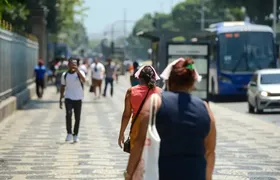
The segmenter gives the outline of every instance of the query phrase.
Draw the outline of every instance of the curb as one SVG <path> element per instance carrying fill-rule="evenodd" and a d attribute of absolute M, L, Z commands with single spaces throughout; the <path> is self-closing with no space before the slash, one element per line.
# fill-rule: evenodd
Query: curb
<path fill-rule="evenodd" d="M 36 93 L 36 88 L 34 83 L 30 85 L 26 88 L 26 89 L 13 96 L 12 96 L 1 102 L 0 103 L 0 122 L 11 115 L 16 111 L 25 105 Z"/>

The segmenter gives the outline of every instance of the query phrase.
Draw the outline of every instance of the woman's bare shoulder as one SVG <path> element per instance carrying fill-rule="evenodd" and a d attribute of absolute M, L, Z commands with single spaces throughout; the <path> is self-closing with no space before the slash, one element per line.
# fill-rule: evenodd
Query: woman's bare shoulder
<path fill-rule="evenodd" d="M 159 93 L 163 92 L 162 91 L 162 88 L 161 88 L 157 86 L 156 88 L 156 92 Z"/>

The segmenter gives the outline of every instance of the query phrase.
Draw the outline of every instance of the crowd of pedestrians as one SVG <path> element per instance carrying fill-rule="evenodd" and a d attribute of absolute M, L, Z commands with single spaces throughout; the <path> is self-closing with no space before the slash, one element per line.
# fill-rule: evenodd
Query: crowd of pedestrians
<path fill-rule="evenodd" d="M 130 153 L 127 167 L 124 176 L 125 180 L 145 180 L 145 163 L 142 157 L 143 150 L 146 145 L 146 136 L 151 113 L 156 117 L 155 126 L 160 138 L 160 145 L 157 170 L 159 180 L 187 179 L 190 180 L 211 180 L 215 162 L 216 132 L 215 119 L 208 104 L 196 96 L 192 95 L 192 91 L 196 83 L 200 77 L 195 68 L 194 62 L 189 58 L 180 58 L 167 66 L 160 77 L 152 66 L 148 65 L 140 67 L 135 61 L 130 77 L 131 86 L 127 91 L 125 97 L 125 104 L 122 116 L 118 140 L 118 145 L 126 152 Z M 84 84 L 87 79 L 87 74 L 89 74 L 91 82 L 89 91 L 93 92 L 96 99 L 107 96 L 107 89 L 110 84 L 110 95 L 113 96 L 114 90 L 114 80 L 116 80 L 118 75 L 118 68 L 108 57 L 106 64 L 102 64 L 98 58 L 89 66 L 84 63 L 80 63 L 78 59 L 71 58 L 66 61 L 62 61 L 56 75 L 56 84 L 60 92 L 60 108 L 63 108 L 63 98 L 64 100 L 66 115 L 66 128 L 67 132 L 66 141 L 72 141 L 77 142 L 81 118 Z M 38 97 L 41 98 L 43 93 L 42 77 L 45 72 L 45 68 L 41 60 L 35 68 L 37 91 Z M 166 90 L 158 87 L 156 82 L 162 78 L 165 83 Z M 131 121 L 129 137 L 125 138 L 125 132 L 129 124 Z M 72 111 L 74 111 L 75 123 L 74 128 L 72 131 Z M 157 97 L 154 106 L 151 97 Z M 102 91 L 102 85 L 103 79 L 105 82 L 103 92 Z M 66 65 L 68 70 L 62 72 Z"/>

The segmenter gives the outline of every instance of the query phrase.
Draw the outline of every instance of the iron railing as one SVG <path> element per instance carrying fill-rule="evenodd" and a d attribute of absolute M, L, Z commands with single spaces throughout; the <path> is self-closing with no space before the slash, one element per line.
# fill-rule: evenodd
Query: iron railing
<path fill-rule="evenodd" d="M 12 31 L 12 26 L 5 22 L 0 21 L 0 102 L 8 97 L 13 95 L 27 88 L 28 85 L 34 81 L 34 71 L 33 69 L 38 59 L 38 43 L 35 37 L 27 34 L 19 34 Z"/>

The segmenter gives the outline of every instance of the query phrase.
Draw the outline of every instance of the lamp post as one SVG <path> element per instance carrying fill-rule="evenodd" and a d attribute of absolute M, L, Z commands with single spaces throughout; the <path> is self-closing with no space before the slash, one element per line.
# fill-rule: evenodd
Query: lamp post
<path fill-rule="evenodd" d="M 277 0 L 273 0 L 273 27 L 274 35 L 276 38 L 277 29 L 277 25 L 276 27 L 277 23 L 277 17 L 278 19 L 277 14 Z"/>
<path fill-rule="evenodd" d="M 205 18 L 204 5 L 204 0 L 200 0 L 201 6 L 201 30 L 203 30 L 205 26 Z"/>

